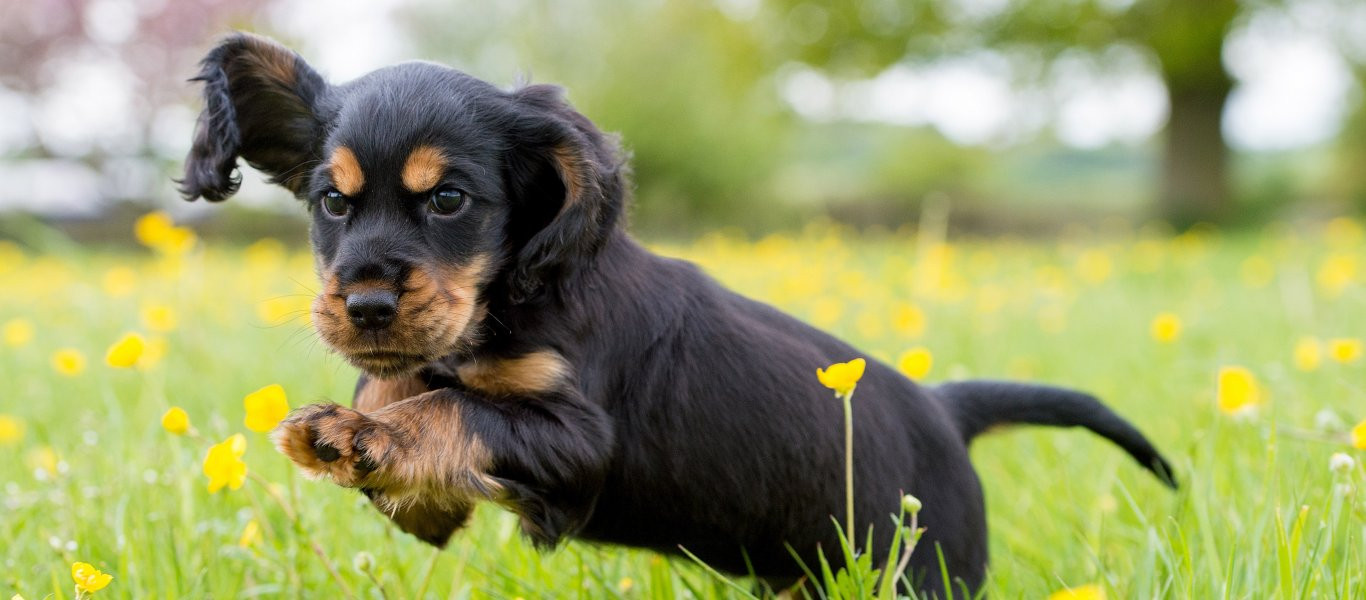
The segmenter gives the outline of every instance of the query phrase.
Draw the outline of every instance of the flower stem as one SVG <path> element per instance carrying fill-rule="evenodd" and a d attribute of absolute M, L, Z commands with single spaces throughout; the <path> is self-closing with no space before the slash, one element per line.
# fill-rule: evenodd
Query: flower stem
<path fill-rule="evenodd" d="M 845 535 L 853 546 L 855 538 L 855 532 L 853 468 L 853 430 L 851 398 L 854 390 L 850 389 L 843 397 L 843 403 L 845 427 L 845 488 L 846 510 L 846 528 Z"/>
<path fill-rule="evenodd" d="M 374 573 L 372 569 L 368 569 L 363 572 L 378 589 L 382 600 L 389 600 L 389 596 L 383 584 Z"/>
<path fill-rule="evenodd" d="M 437 565 L 442 549 L 436 548 L 432 554 L 432 557 L 427 566 L 417 593 L 414 597 L 419 598 L 425 598 L 427 589 Z"/>
<path fill-rule="evenodd" d="M 910 559 L 924 531 L 918 527 L 918 515 L 913 513 L 910 517 L 911 521 L 909 527 L 902 528 L 899 536 L 903 546 L 899 559 L 893 568 L 883 571 L 877 599 L 881 600 L 885 599 L 892 600 L 898 598 L 897 587 L 904 575 L 909 564 Z M 904 511 L 898 521 L 898 527 L 902 527 L 906 513 Z"/>
<path fill-rule="evenodd" d="M 307 541 L 312 550 L 338 585 L 346 598 L 356 599 L 355 594 L 337 570 L 335 566 L 322 548 L 308 533 L 300 517 L 283 497 L 270 486 L 270 482 L 255 472 L 249 472 L 248 476 L 262 487 L 270 498 L 277 503 L 294 526 L 295 530 Z"/>

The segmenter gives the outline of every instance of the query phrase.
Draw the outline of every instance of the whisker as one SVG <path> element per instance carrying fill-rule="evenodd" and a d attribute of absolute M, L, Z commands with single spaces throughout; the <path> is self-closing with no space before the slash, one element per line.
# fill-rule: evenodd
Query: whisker
<path fill-rule="evenodd" d="M 312 295 L 317 296 L 317 291 L 313 287 L 300 281 L 294 277 L 290 276 L 290 281 L 309 292 Z"/>
<path fill-rule="evenodd" d="M 288 188 L 288 182 L 297 177 L 303 176 L 306 169 L 309 169 L 323 162 L 321 159 L 312 159 L 301 163 L 293 168 L 281 174 L 277 179 Z"/>

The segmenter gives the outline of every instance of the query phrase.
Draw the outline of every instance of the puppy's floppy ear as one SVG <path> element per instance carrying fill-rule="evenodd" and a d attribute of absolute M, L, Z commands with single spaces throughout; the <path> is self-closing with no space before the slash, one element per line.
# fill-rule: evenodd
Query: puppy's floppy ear
<path fill-rule="evenodd" d="M 181 194 L 188 200 L 202 197 L 211 201 L 221 201 L 233 195 L 240 185 L 241 176 L 236 169 L 239 156 L 300 198 L 306 193 L 310 161 L 315 160 L 323 137 L 323 129 L 318 104 L 328 87 L 325 81 L 295 53 L 267 38 L 245 33 L 236 33 L 219 44 L 201 62 L 201 71 L 192 81 L 203 82 L 205 107 L 197 122 L 192 146 L 186 161 L 184 178 L 179 181 Z"/>
<path fill-rule="evenodd" d="M 532 299 L 583 259 L 591 257 L 616 227 L 627 193 L 625 160 L 614 138 L 601 133 L 588 119 L 565 103 L 560 87 L 534 84 L 512 92 L 518 115 L 512 122 L 513 137 L 509 173 L 514 211 L 509 232 L 516 258 L 509 275 L 508 285 L 511 302 L 522 303 Z"/>

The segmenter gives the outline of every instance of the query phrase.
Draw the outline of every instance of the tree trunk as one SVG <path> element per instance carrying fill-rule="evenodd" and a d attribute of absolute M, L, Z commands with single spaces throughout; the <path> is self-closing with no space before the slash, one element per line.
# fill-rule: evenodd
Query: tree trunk
<path fill-rule="evenodd" d="M 1147 26 L 1146 41 L 1157 57 L 1169 100 L 1170 114 L 1166 131 L 1158 208 L 1159 216 L 1182 228 L 1201 222 L 1219 222 L 1232 217 L 1233 208 L 1229 182 L 1228 149 L 1221 131 L 1222 113 L 1233 82 L 1224 69 L 1222 55 L 1224 42 L 1241 4 L 1236 0 L 1149 0 L 1134 5 L 1144 15 Z"/>
<path fill-rule="evenodd" d="M 1160 216 L 1177 227 L 1185 228 L 1198 222 L 1220 222 L 1228 219 L 1233 211 L 1229 179 L 1229 151 L 1221 130 L 1223 110 L 1231 88 L 1224 78 L 1222 86 L 1208 80 L 1198 87 L 1184 89 L 1176 82 L 1168 81 L 1170 116 L 1167 124 L 1163 156 L 1159 205 Z"/>

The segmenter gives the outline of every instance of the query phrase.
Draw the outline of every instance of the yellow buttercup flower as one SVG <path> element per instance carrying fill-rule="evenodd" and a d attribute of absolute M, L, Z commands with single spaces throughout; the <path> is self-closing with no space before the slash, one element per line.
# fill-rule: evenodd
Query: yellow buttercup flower
<path fill-rule="evenodd" d="M 1297 343 L 1294 349 L 1293 361 L 1296 369 L 1305 372 L 1313 371 L 1319 368 L 1321 361 L 1321 347 L 1318 339 L 1311 337 L 1303 337 Z"/>
<path fill-rule="evenodd" d="M 1217 396 L 1217 404 L 1219 409 L 1227 415 L 1241 414 L 1254 409 L 1262 402 L 1262 392 L 1256 377 L 1250 370 L 1240 366 L 1226 366 L 1221 368 L 1218 375 Z"/>
<path fill-rule="evenodd" d="M 137 273 L 131 268 L 124 266 L 110 268 L 104 273 L 102 279 L 102 287 L 106 295 L 115 298 L 125 297 L 137 290 Z"/>
<path fill-rule="evenodd" d="M 1322 261 L 1316 274 L 1317 283 L 1326 296 L 1333 298 L 1338 296 L 1356 279 L 1357 263 L 1355 256 L 1347 254 L 1337 254 L 1328 257 Z"/>
<path fill-rule="evenodd" d="M 86 593 L 94 593 L 106 587 L 112 581 L 112 575 L 104 573 L 87 563 L 81 562 L 74 562 L 71 568 L 71 575 L 78 589 Z"/>
<path fill-rule="evenodd" d="M 1324 228 L 1323 235 L 1329 245 L 1340 248 L 1347 249 L 1361 243 L 1366 234 L 1361 224 L 1355 220 L 1345 217 L 1338 217 L 1329 221 Z"/>
<path fill-rule="evenodd" d="M 61 459 L 53 448 L 49 446 L 41 446 L 29 451 L 26 455 L 26 463 L 31 469 L 48 477 L 56 477 L 61 469 Z"/>
<path fill-rule="evenodd" d="M 17 268 L 23 264 L 26 258 L 24 251 L 18 244 L 8 240 L 0 240 L 0 274 Z"/>
<path fill-rule="evenodd" d="M 188 432 L 190 428 L 190 423 L 188 415 L 181 407 L 172 407 L 165 412 L 161 418 L 161 424 L 164 429 L 169 432 L 176 435 L 182 435 Z"/>
<path fill-rule="evenodd" d="M 134 225 L 134 233 L 139 242 L 148 247 L 167 255 L 174 256 L 181 255 L 192 249 L 196 241 L 196 237 L 193 231 L 187 228 L 175 226 L 170 216 L 162 211 L 155 211 L 138 218 Z"/>
<path fill-rule="evenodd" d="M 117 368 L 128 368 L 136 365 L 146 346 L 144 338 L 136 333 L 127 333 L 109 348 L 106 355 L 106 362 L 109 366 Z"/>
<path fill-rule="evenodd" d="M 75 376 L 84 371 L 86 364 L 86 360 L 83 354 L 78 350 L 71 348 L 64 348 L 56 351 L 51 358 L 51 363 L 55 371 L 64 376 Z"/>
<path fill-rule="evenodd" d="M 168 231 L 166 236 L 163 240 L 156 248 L 163 253 L 167 255 L 176 256 L 185 254 L 192 250 L 197 241 L 197 237 L 193 230 L 183 227 L 174 227 Z"/>
<path fill-rule="evenodd" d="M 1350 433 L 1351 442 L 1354 447 L 1361 450 L 1366 450 L 1366 420 L 1364 420 L 1354 426 Z"/>
<path fill-rule="evenodd" d="M 1047 600 L 1106 600 L 1106 595 L 1104 589 L 1098 585 L 1094 584 L 1089 584 L 1076 587 L 1063 589 L 1053 593 L 1048 596 Z"/>
<path fill-rule="evenodd" d="M 256 544 L 261 538 L 259 523 L 254 519 L 248 521 L 243 530 L 238 542 L 239 547 L 246 548 Z"/>
<path fill-rule="evenodd" d="M 287 249 L 283 243 L 273 238 L 262 238 L 246 247 L 243 252 L 243 258 L 248 270 L 257 271 L 275 268 L 284 263 L 287 257 Z"/>
<path fill-rule="evenodd" d="M 1276 276 L 1276 268 L 1270 260 L 1258 255 L 1254 255 L 1245 259 L 1241 264 L 1240 273 L 1243 283 L 1250 288 L 1262 288 L 1272 283 Z"/>
<path fill-rule="evenodd" d="M 918 306 L 911 304 L 901 304 L 894 309 L 892 323 L 894 331 L 899 334 L 917 338 L 922 335 L 925 329 L 925 316 L 923 312 Z"/>
<path fill-rule="evenodd" d="M 1113 263 L 1108 254 L 1103 251 L 1095 249 L 1084 251 L 1077 260 L 1076 269 L 1079 278 L 1090 284 L 1098 284 L 1107 280 L 1113 271 Z"/>
<path fill-rule="evenodd" d="M 1328 341 L 1328 354 L 1335 361 L 1339 363 L 1346 364 L 1355 362 L 1360 359 L 1363 353 L 1363 345 L 1361 339 L 1351 338 L 1341 338 Z"/>
<path fill-rule="evenodd" d="M 237 433 L 222 442 L 209 448 L 203 463 L 202 469 L 204 474 L 209 480 L 207 488 L 210 493 L 214 493 L 226 486 L 232 490 L 240 489 L 245 481 L 247 473 L 246 463 L 240 458 L 244 455 L 246 448 L 246 439 L 242 434 Z"/>
<path fill-rule="evenodd" d="M 923 347 L 915 347 L 903 353 L 899 358 L 897 362 L 898 369 L 910 379 L 923 379 L 930 371 L 933 365 L 933 355 L 929 350 Z"/>
<path fill-rule="evenodd" d="M 5 322 L 2 335 L 5 345 L 12 347 L 20 347 L 29 343 L 34 338 L 34 327 L 30 322 L 24 319 L 16 318 Z"/>
<path fill-rule="evenodd" d="M 149 247 L 153 247 L 164 240 L 167 236 L 170 229 L 175 226 L 171 218 L 165 211 L 154 211 L 138 218 L 134 224 L 134 235 L 139 242 Z"/>
<path fill-rule="evenodd" d="M 863 358 L 857 358 L 845 363 L 836 363 L 831 365 L 826 369 L 817 368 L 817 377 L 821 384 L 835 391 L 837 395 L 842 396 L 851 393 L 862 376 L 865 370 L 866 362 Z"/>
<path fill-rule="evenodd" d="M 150 304 L 143 307 L 141 311 L 141 319 L 145 326 L 150 330 L 155 332 L 164 333 L 174 330 L 178 321 L 175 312 L 170 306 L 158 304 Z"/>
<path fill-rule="evenodd" d="M 17 417 L 0 413 L 0 446 L 7 446 L 16 444 L 23 439 L 25 426 L 24 421 Z"/>
<path fill-rule="evenodd" d="M 1182 323 L 1179 317 L 1172 313 L 1164 312 L 1156 316 L 1151 323 L 1150 328 L 1150 333 L 1154 340 L 1164 343 L 1169 343 L 1174 341 L 1179 338 L 1182 330 Z"/>
<path fill-rule="evenodd" d="M 243 399 L 246 412 L 245 424 L 248 429 L 258 432 L 269 432 L 282 420 L 288 415 L 289 407 L 284 389 L 278 384 L 272 384 L 249 394 Z"/>

